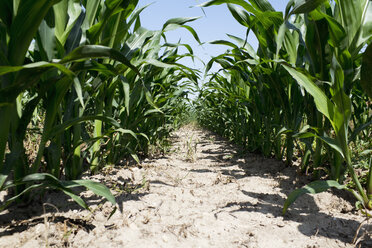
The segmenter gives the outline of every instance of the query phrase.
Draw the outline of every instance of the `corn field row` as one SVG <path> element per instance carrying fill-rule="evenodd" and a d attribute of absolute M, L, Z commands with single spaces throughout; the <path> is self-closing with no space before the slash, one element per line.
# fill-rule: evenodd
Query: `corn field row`
<path fill-rule="evenodd" d="M 372 44 L 372 2 L 367 0 L 357 1 L 344 0 L 328 1 L 289 1 L 284 14 L 275 11 L 268 1 L 214 1 L 204 2 L 203 7 L 225 3 L 236 21 L 247 28 L 247 35 L 253 32 L 259 43 L 258 49 L 254 50 L 245 39 L 230 36 L 231 40 L 215 40 L 212 44 L 225 45 L 230 48 L 227 52 L 211 59 L 206 66 L 207 73 L 215 62 L 222 68 L 216 73 L 207 74 L 209 81 L 200 89 L 200 97 L 196 104 L 199 123 L 241 145 L 251 152 L 258 152 L 269 157 L 274 157 L 291 165 L 294 159 L 301 158 L 301 170 L 312 174 L 315 179 L 326 176 L 329 181 L 315 181 L 304 188 L 294 191 L 286 201 L 283 212 L 300 194 L 321 192 L 331 187 L 345 188 L 351 191 L 358 200 L 362 209 L 372 209 L 372 179 L 371 146 L 372 134 L 371 130 L 372 116 L 371 98 L 372 94 Z M 356 174 L 354 162 L 363 157 L 367 161 L 364 166 L 369 172 L 361 177 Z M 352 188 L 343 186 L 346 175 L 352 178 Z"/>
<path fill-rule="evenodd" d="M 72 192 L 72 188 L 83 186 L 115 204 L 115 199 L 107 187 L 96 182 L 80 179 L 84 172 L 94 174 L 107 165 L 119 165 L 130 158 L 138 162 L 140 156 L 145 156 L 155 147 L 161 147 L 172 130 L 182 124 L 189 114 L 195 115 L 199 123 L 241 145 L 246 150 L 283 160 L 290 166 L 294 160 L 300 159 L 302 172 L 312 174 L 314 179 L 327 178 L 327 180 L 317 180 L 289 195 L 282 212 L 299 196 L 305 193 L 316 193 L 334 187 L 351 191 L 359 202 L 358 207 L 368 214 L 367 209 L 372 209 L 372 165 L 371 161 L 372 85 L 372 3 L 368 0 L 290 0 L 284 13 L 276 11 L 267 0 L 213 0 L 203 3 L 199 7 L 225 4 L 237 22 L 247 28 L 246 38 L 230 36 L 230 40 L 215 40 L 212 44 L 228 46 L 229 50 L 206 63 L 204 84 L 200 86 L 201 72 L 182 64 L 181 59 L 195 56 L 189 44 L 167 43 L 166 32 L 179 28 L 189 33 L 202 45 L 196 32 L 189 24 L 199 18 L 176 18 L 168 20 L 160 30 L 153 31 L 142 28 L 140 16 L 147 6 L 139 8 L 139 0 L 3 0 L 0 11 L 0 191 L 8 191 L 8 198 L 0 205 L 0 212 L 14 202 L 28 202 L 43 189 L 60 189 L 83 207 L 88 208 L 85 202 Z M 254 50 L 247 41 L 249 33 L 254 34 L 260 45 Z M 199 93 L 192 105 L 187 95 L 191 90 Z M 217 63 L 221 68 L 217 73 L 209 70 Z M 357 174 L 355 169 L 361 167 L 366 174 Z M 187 48 L 188 53 L 179 53 L 179 47 Z"/>
<path fill-rule="evenodd" d="M 141 27 L 140 14 L 146 7 L 137 8 L 138 0 L 123 1 L 113 0 L 97 0 L 81 1 L 74 0 L 50 1 L 11 0 L 3 1 L 0 13 L 0 82 L 0 118 L 1 122 L 0 141 L 0 191 L 7 190 L 13 195 L 2 205 L 2 209 L 18 198 L 26 202 L 31 198 L 30 190 L 51 188 L 61 190 L 72 197 L 80 205 L 87 207 L 83 200 L 72 193 L 71 187 L 84 186 L 116 203 L 114 198 L 106 187 L 90 181 L 79 180 L 83 172 L 96 173 L 106 165 L 118 164 L 129 156 L 138 161 L 138 155 L 146 155 L 152 146 L 159 146 L 173 128 L 182 118 L 181 114 L 185 112 L 187 92 L 197 80 L 198 72 L 177 63 L 182 57 L 193 57 L 193 51 L 189 45 L 166 43 L 166 32 L 178 28 L 184 28 L 198 38 L 193 29 L 186 24 L 196 18 L 174 18 L 165 23 L 162 30 L 152 31 Z M 178 46 L 187 46 L 189 53 L 178 54 Z M 35 144 L 36 156 L 30 154 L 29 142 Z"/>

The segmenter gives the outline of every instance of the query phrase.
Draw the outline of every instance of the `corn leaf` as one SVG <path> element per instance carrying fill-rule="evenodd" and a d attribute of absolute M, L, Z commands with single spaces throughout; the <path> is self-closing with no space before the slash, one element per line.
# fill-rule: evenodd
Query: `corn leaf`
<path fill-rule="evenodd" d="M 35 36 L 40 24 L 48 12 L 51 7 L 55 4 L 59 2 L 59 0 L 39 0 L 37 1 L 29 0 L 20 1 L 17 13 L 12 23 L 10 34 L 8 57 L 9 61 L 12 65 L 20 65 L 23 63 L 26 54 L 31 42 Z"/>
<path fill-rule="evenodd" d="M 61 124 L 54 126 L 51 130 L 49 134 L 47 139 L 49 139 L 59 134 L 73 126 L 86 121 L 93 120 L 100 120 L 109 123 L 117 128 L 120 128 L 120 124 L 112 118 L 107 116 L 103 116 L 95 115 L 96 116 L 90 115 L 92 116 L 84 116 L 71 119 Z"/>
<path fill-rule="evenodd" d="M 346 189 L 346 186 L 340 184 L 336 181 L 332 180 L 322 181 L 315 181 L 308 184 L 301 188 L 295 190 L 289 194 L 284 204 L 282 213 L 285 214 L 288 208 L 296 199 L 304 194 L 314 194 L 323 192 L 331 188 L 344 189 Z"/>
<path fill-rule="evenodd" d="M 62 0 L 61 2 L 53 6 L 54 13 L 55 19 L 55 36 L 63 46 L 66 42 L 69 35 L 82 12 L 82 7 L 81 9 L 80 1 L 74 0 Z M 88 2 L 95 2 L 94 0 Z"/>
<path fill-rule="evenodd" d="M 119 51 L 108 47 L 97 45 L 84 45 L 86 46 L 81 46 L 77 48 L 63 58 L 59 63 L 63 64 L 78 60 L 97 58 L 109 58 L 114 59 L 122 63 L 132 69 L 136 74 L 140 76 L 140 72 L 139 72 L 138 68 L 131 64 L 129 60 Z"/>
<path fill-rule="evenodd" d="M 350 53 L 354 54 L 353 53 L 355 49 L 359 50 L 361 45 L 371 37 L 372 26 L 372 12 L 371 14 L 372 6 L 371 1 L 367 0 L 349 1 L 351 0 L 337 0 L 340 15 L 338 17 L 339 22 L 343 24 L 347 34 L 348 44 L 351 45 Z"/>
<path fill-rule="evenodd" d="M 295 2 L 295 3 L 292 10 L 287 16 L 291 15 L 292 14 L 308 13 L 312 11 L 318 7 L 320 5 L 326 1 L 327 0 L 296 0 L 291 2 Z M 287 7 L 288 9 L 288 6 Z"/>
<path fill-rule="evenodd" d="M 300 138 L 304 139 L 305 138 L 315 137 L 318 138 L 327 144 L 338 152 L 344 159 L 345 157 L 345 155 L 341 147 L 341 145 L 337 139 L 334 139 L 326 136 L 322 136 L 309 132 L 303 132 L 293 135 L 293 137 Z"/>
<path fill-rule="evenodd" d="M 75 74 L 64 66 L 56 63 L 40 62 L 34 62 L 36 63 L 32 63 L 21 66 L 0 66 L 0 75 L 4 75 L 8 73 L 17 72 L 26 69 L 30 69 L 47 68 L 51 68 L 53 67 L 58 69 L 67 75 L 71 77 L 75 76 L 73 75 Z"/>
<path fill-rule="evenodd" d="M 72 180 L 72 183 L 77 184 L 74 186 L 83 186 L 90 190 L 97 195 L 101 196 L 105 198 L 114 205 L 116 204 L 115 198 L 110 191 L 106 186 L 100 183 L 89 180 Z M 70 183 L 69 182 L 68 187 L 72 187 L 74 185 Z"/>
<path fill-rule="evenodd" d="M 332 124 L 335 110 L 335 108 L 333 104 L 330 100 L 320 88 L 308 77 L 302 73 L 293 68 L 283 64 L 283 66 L 297 82 L 299 84 L 306 89 L 306 90 L 309 94 L 313 96 L 316 105 L 318 110 L 328 118 L 331 122 Z"/>

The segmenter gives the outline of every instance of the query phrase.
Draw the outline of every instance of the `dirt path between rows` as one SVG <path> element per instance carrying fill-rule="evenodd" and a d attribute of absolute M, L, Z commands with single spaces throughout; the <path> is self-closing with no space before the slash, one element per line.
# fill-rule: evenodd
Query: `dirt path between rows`
<path fill-rule="evenodd" d="M 118 204 L 118 209 L 110 220 L 106 220 L 113 208 L 110 203 L 104 202 L 90 193 L 83 193 L 84 198 L 88 201 L 93 213 L 79 208 L 59 192 L 48 194 L 44 200 L 48 203 L 15 208 L 0 214 L 0 247 L 185 247 L 335 247 L 354 247 L 352 241 L 359 225 L 364 219 L 353 211 L 353 206 L 349 201 L 350 196 L 343 193 L 335 195 L 327 192 L 313 196 L 305 195 L 293 205 L 285 216 L 281 216 L 282 206 L 287 194 L 308 181 L 297 174 L 295 168 L 286 167 L 282 162 L 252 154 L 242 155 L 238 148 L 219 137 L 207 131 L 189 126 L 181 129 L 173 134 L 172 151 L 164 157 L 144 160 L 141 167 L 107 168 L 103 174 L 93 177 L 109 185 L 115 194 Z M 359 233 L 357 247 L 372 247 L 372 242 L 369 234 L 370 224 L 364 223 Z"/>

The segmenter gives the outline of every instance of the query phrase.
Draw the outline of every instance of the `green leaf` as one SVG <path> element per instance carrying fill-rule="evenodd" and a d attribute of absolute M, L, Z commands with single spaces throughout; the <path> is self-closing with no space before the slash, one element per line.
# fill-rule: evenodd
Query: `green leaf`
<path fill-rule="evenodd" d="M 78 19 L 82 11 L 81 4 L 80 6 L 80 1 L 76 0 L 62 0 L 61 2 L 53 6 L 54 13 L 55 19 L 55 35 L 56 37 L 62 45 L 65 45 L 67 39 L 70 33 Z M 96 2 L 92 0 L 88 2 Z"/>
<path fill-rule="evenodd" d="M 262 0 L 255 1 L 251 0 L 252 5 L 243 0 L 212 0 L 197 6 L 202 7 L 206 7 L 214 5 L 220 5 L 225 3 L 228 4 L 235 4 L 240 6 L 250 13 L 256 16 L 259 21 L 263 24 L 264 28 L 268 28 L 273 25 L 280 25 L 283 21 L 282 12 L 271 11 L 274 9 Z M 239 21 L 243 16 L 237 12 L 233 13 L 232 11 L 233 16 Z M 232 10 L 232 8 L 229 9 Z"/>
<path fill-rule="evenodd" d="M 91 26 L 92 27 L 97 14 L 97 12 L 101 2 L 101 0 L 88 0 L 90 1 L 86 1 L 86 5 L 84 6 L 86 10 L 86 14 L 82 27 L 84 31 L 88 30 Z"/>
<path fill-rule="evenodd" d="M 172 25 L 174 24 L 178 26 L 181 26 L 189 22 L 191 22 L 201 18 L 202 17 L 182 17 L 180 18 L 174 18 L 170 19 L 163 24 L 163 26 L 162 30 L 165 31 L 163 32 L 172 30 L 173 29 L 167 26 Z"/>
<path fill-rule="evenodd" d="M 155 35 L 153 31 L 146 30 L 142 28 L 140 28 L 136 33 L 136 34 L 130 37 L 129 40 L 126 41 L 126 45 L 127 45 L 129 49 L 123 51 L 124 55 L 128 58 L 131 58 L 132 54 L 138 49 L 141 49 L 144 45 L 146 41 L 147 40 Z"/>
<path fill-rule="evenodd" d="M 350 52 L 354 55 L 358 54 L 365 44 L 367 44 L 370 39 L 372 35 L 372 2 L 370 1 L 363 2 L 366 5 L 362 5 L 362 10 L 364 10 L 360 13 L 363 13 L 361 17 L 361 25 L 359 28 L 357 35 L 355 36 L 351 45 Z"/>
<path fill-rule="evenodd" d="M 132 131 L 128 129 L 118 128 L 114 130 L 116 131 L 114 132 L 120 132 L 122 134 L 129 134 L 137 140 L 138 140 L 138 138 L 136 134 Z"/>
<path fill-rule="evenodd" d="M 202 42 L 201 42 L 197 33 L 191 26 L 185 25 L 181 25 L 180 27 L 187 29 L 192 35 L 197 42 L 201 45 L 202 45 Z"/>
<path fill-rule="evenodd" d="M 68 120 L 61 124 L 54 126 L 51 130 L 47 138 L 48 139 L 49 139 L 61 133 L 71 127 L 80 123 L 90 120 L 99 120 L 110 123 L 112 125 L 117 128 L 120 128 L 120 124 L 112 118 L 111 117 L 95 115 L 96 116 L 91 115 L 93 116 L 86 116 L 78 117 L 71 119 Z"/>
<path fill-rule="evenodd" d="M 130 87 L 129 83 L 125 82 L 123 82 L 124 98 L 124 105 L 126 109 L 127 114 L 129 117 L 130 111 Z"/>
<path fill-rule="evenodd" d="M 163 113 L 159 108 L 154 102 L 153 98 L 150 91 L 148 90 L 146 86 L 143 85 L 143 88 L 145 92 L 145 97 L 147 102 L 153 107 L 161 113 Z"/>
<path fill-rule="evenodd" d="M 183 28 L 187 29 L 193 36 L 196 41 L 200 44 L 202 44 L 196 32 L 191 26 L 185 25 L 185 23 L 191 22 L 201 18 L 202 17 L 189 17 L 187 18 L 174 18 L 169 20 L 163 25 L 162 32 L 166 32 L 174 30 L 182 27 Z"/>
<path fill-rule="evenodd" d="M 295 4 L 292 10 L 288 16 L 292 14 L 295 14 L 308 13 L 312 11 L 318 7 L 320 5 L 326 1 L 327 0 L 296 0 L 295 3 Z"/>
<path fill-rule="evenodd" d="M 109 201 L 114 205 L 116 204 L 115 198 L 110 191 L 106 186 L 100 183 L 89 180 L 74 180 L 71 182 L 73 182 L 79 185 L 79 186 L 83 186 L 90 190 L 97 195 L 101 196 L 105 198 Z"/>
<path fill-rule="evenodd" d="M 22 179 L 22 182 L 27 182 L 38 181 L 49 180 L 54 182 L 59 180 L 52 175 L 45 173 L 34 173 L 26 176 Z"/>
<path fill-rule="evenodd" d="M 208 42 L 211 44 L 223 45 L 230 46 L 230 47 L 238 49 L 237 45 L 234 44 L 234 43 L 224 40 L 216 40 Z"/>
<path fill-rule="evenodd" d="M 35 184 L 30 186 L 29 186 L 20 193 L 8 199 L 0 205 L 0 212 L 4 210 L 7 206 L 19 198 L 23 195 L 32 190 L 35 189 L 41 188 L 45 186 L 44 184 Z M 16 186 L 15 184 L 10 184 L 12 185 L 7 185 L 7 188 L 10 188 Z"/>
<path fill-rule="evenodd" d="M 276 51 L 276 57 L 279 58 L 279 52 L 282 47 L 283 42 L 285 37 L 285 33 L 287 29 L 286 24 L 287 23 L 283 23 L 280 27 L 278 31 L 278 33 L 276 37 L 277 50 Z"/>
<path fill-rule="evenodd" d="M 76 75 L 63 65 L 54 63 L 42 62 L 37 62 L 21 66 L 0 66 L 0 75 L 3 75 L 14 72 L 23 71 L 18 74 L 16 78 L 10 86 L 0 89 L 0 103 L 10 103 L 16 99 L 21 92 L 28 89 L 32 87 L 39 82 L 41 75 L 52 68 L 56 68 L 68 76 L 66 79 L 71 79 Z M 53 79 L 48 82 L 53 83 Z"/>
<path fill-rule="evenodd" d="M 40 61 L 42 62 L 37 62 L 28 64 L 21 66 L 0 66 L 0 76 L 3 75 L 14 72 L 20 71 L 26 69 L 33 69 L 46 68 L 46 69 L 54 67 L 58 69 L 62 72 L 71 77 L 73 77 L 75 76 L 73 72 L 68 69 L 64 66 L 60 64 L 55 63 L 51 63 Z"/>
<path fill-rule="evenodd" d="M 262 11 L 275 11 L 275 10 L 272 6 L 269 1 L 265 0 L 249 0 L 249 1 L 256 9 L 260 9 Z"/>
<path fill-rule="evenodd" d="M 320 181 L 315 181 L 308 184 L 301 188 L 295 190 L 289 194 L 284 204 L 282 213 L 285 214 L 288 208 L 296 199 L 304 194 L 314 194 L 323 192 L 331 188 L 344 189 L 346 189 L 346 186 L 342 185 L 341 185 L 336 181 L 332 180 L 322 181 L 324 180 Z"/>
<path fill-rule="evenodd" d="M 53 6 L 55 21 L 55 35 L 58 40 L 63 44 L 61 41 L 62 41 L 62 37 L 65 30 L 66 24 L 68 20 L 68 6 L 69 0 L 63 0 Z"/>
<path fill-rule="evenodd" d="M 250 26 L 250 17 L 248 13 L 240 8 L 232 4 L 227 4 L 229 10 L 235 19 L 242 25 L 249 28 Z"/>
<path fill-rule="evenodd" d="M 309 94 L 313 96 L 318 111 L 325 115 L 333 124 L 333 118 L 335 110 L 334 108 L 335 108 L 333 104 L 330 100 L 320 88 L 307 76 L 293 68 L 283 64 L 282 65 L 302 87 L 304 87 Z"/>
<path fill-rule="evenodd" d="M 164 68 L 177 68 L 177 66 L 176 65 L 168 64 L 153 58 L 149 58 L 144 61 L 147 63 L 153 65 L 157 67 Z"/>
<path fill-rule="evenodd" d="M 85 209 L 89 210 L 89 208 L 87 204 L 86 204 L 82 198 L 76 195 L 70 191 L 62 188 L 60 190 L 64 193 L 69 196 L 78 204 Z"/>
<path fill-rule="evenodd" d="M 131 64 L 129 60 L 119 51 L 108 47 L 97 45 L 84 45 L 86 46 L 81 46 L 77 48 L 63 58 L 59 63 L 63 64 L 64 63 L 68 63 L 73 61 L 80 60 L 96 58 L 110 58 L 118 61 L 122 63 L 132 69 L 136 74 L 140 76 L 141 75 L 138 69 L 138 68 Z"/>
<path fill-rule="evenodd" d="M 9 49 L 8 56 L 9 62 L 13 65 L 20 65 L 23 63 L 26 54 L 31 42 L 34 38 L 40 24 L 48 12 L 51 7 L 55 4 L 59 2 L 59 0 L 40 0 L 36 1 L 32 0 L 25 0 L 20 2 L 18 10 L 11 27 L 10 32 Z"/>
<path fill-rule="evenodd" d="M 89 180 L 79 180 L 65 181 L 61 181 L 52 175 L 47 173 L 36 173 L 25 176 L 22 180 L 22 183 L 28 182 L 41 181 L 44 183 L 41 185 L 30 186 L 29 189 L 25 189 L 28 191 L 36 187 L 47 186 L 60 190 L 72 198 L 73 200 L 86 209 L 89 209 L 85 202 L 78 196 L 73 193 L 70 189 L 74 187 L 83 186 L 90 190 L 94 193 L 107 199 L 114 205 L 116 204 L 115 198 L 107 187 L 97 182 Z M 24 194 L 24 192 L 21 193 Z"/>
<path fill-rule="evenodd" d="M 78 79 L 79 78 L 74 78 L 73 83 L 75 90 L 79 100 L 82 107 L 85 108 L 84 100 L 83 96 L 82 89 L 80 82 Z"/>
<path fill-rule="evenodd" d="M 131 148 L 127 147 L 126 148 L 130 153 L 132 158 L 139 164 L 140 164 L 140 161 L 137 155 Z"/>
<path fill-rule="evenodd" d="M 54 27 L 49 26 L 49 25 L 48 21 L 44 20 L 43 20 L 40 25 L 37 34 L 36 39 L 41 56 L 41 60 L 47 61 L 51 61 L 54 57 L 54 54 L 56 46 L 54 31 Z"/>
<path fill-rule="evenodd" d="M 339 142 L 337 139 L 329 138 L 331 137 L 322 136 L 309 132 L 301 132 L 294 135 L 293 136 L 293 137 L 302 139 L 307 138 L 314 137 L 318 138 L 327 144 L 335 150 L 340 153 L 340 154 L 344 159 L 345 157 L 345 155 Z"/>
<path fill-rule="evenodd" d="M 36 184 L 26 187 L 27 188 L 17 195 L 9 199 L 1 206 L 0 207 L 0 211 L 2 210 L 13 201 L 17 199 L 21 196 L 30 191 L 34 189 L 41 188 L 45 188 L 50 187 L 55 189 L 60 190 L 64 193 L 69 196 L 77 203 L 81 206 L 86 209 L 89 209 L 87 205 L 80 197 L 76 195 L 64 185 L 64 182 L 57 179 L 57 178 L 50 174 L 46 173 L 34 173 L 26 176 L 20 181 L 19 182 L 15 182 L 12 184 L 7 185 L 7 188 L 15 187 L 15 186 L 27 183 L 33 182 L 37 182 L 41 181 L 43 183 L 39 184 Z M 66 184 L 69 185 L 68 181 Z"/>
<path fill-rule="evenodd" d="M 253 58 L 258 60 L 259 58 L 256 52 L 250 44 L 244 40 L 238 37 L 228 34 L 226 35 L 237 43 L 237 45 L 245 49 L 246 52 Z"/>
<path fill-rule="evenodd" d="M 338 21 L 343 24 L 345 30 L 347 34 L 348 44 L 350 47 L 349 52 L 355 56 L 356 56 L 358 52 L 368 39 L 369 40 L 372 35 L 372 15 L 371 11 L 372 9 L 372 5 L 370 0 L 360 0 L 356 1 L 344 0 L 338 0 L 338 6 L 337 4 L 339 14 L 338 17 Z"/>
<path fill-rule="evenodd" d="M 256 9 L 251 5 L 246 2 L 247 1 L 241 0 L 213 0 L 206 2 L 197 6 L 202 7 L 208 7 L 214 5 L 229 4 L 236 4 L 242 6 L 245 10 L 254 14 L 257 13 Z"/>
<path fill-rule="evenodd" d="M 99 39 L 106 26 L 110 26 L 111 25 L 107 25 L 111 17 L 123 11 L 123 9 L 120 5 L 122 4 L 123 0 L 106 0 L 108 1 L 103 1 L 107 8 L 103 8 L 101 15 L 100 21 L 92 26 L 89 26 L 89 30 L 87 32 L 87 37 L 89 38 L 90 44 L 97 44 L 100 42 Z M 123 4 L 127 4 L 130 2 L 134 2 L 129 0 L 128 0 L 123 2 L 125 3 Z"/>

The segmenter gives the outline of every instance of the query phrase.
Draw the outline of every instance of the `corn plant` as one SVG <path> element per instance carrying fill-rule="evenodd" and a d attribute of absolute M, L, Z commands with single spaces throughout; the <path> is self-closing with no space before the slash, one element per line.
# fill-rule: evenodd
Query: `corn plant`
<path fill-rule="evenodd" d="M 334 133 L 334 137 L 327 137 L 315 135 L 333 148 L 336 152 L 338 159 L 337 163 L 334 165 L 337 181 L 340 182 L 342 161 L 346 162 L 346 167 L 356 187 L 357 192 L 351 190 L 361 204 L 359 208 L 371 209 L 371 185 L 372 181 L 369 180 L 365 190 L 361 185 L 352 165 L 349 143 L 350 120 L 353 113 L 352 104 L 352 91 L 356 84 L 360 83 L 361 78 L 363 84 L 366 89 L 370 89 L 370 81 L 364 73 L 360 79 L 359 70 L 368 71 L 372 69 L 368 62 L 371 50 L 370 45 L 366 48 L 365 52 L 361 53 L 362 48 L 368 45 L 369 41 L 372 36 L 371 24 L 372 8 L 370 1 L 337 1 L 333 6 L 328 2 L 321 5 L 309 5 L 309 3 L 289 3 L 287 10 L 293 5 L 291 13 L 295 14 L 304 13 L 310 22 L 315 22 L 321 20 L 327 24 L 329 33 L 327 49 L 329 49 L 330 55 L 330 60 L 328 65 L 330 82 L 329 92 L 329 96 L 318 86 L 314 82 L 310 76 L 295 69 L 284 65 L 285 68 L 296 80 L 314 99 L 317 109 L 328 119 L 332 126 Z M 324 187 L 325 183 L 321 181 L 312 182 L 312 187 L 316 193 L 338 184 L 334 181 L 328 181 L 328 187 Z M 287 207 L 293 202 L 300 192 L 306 192 L 306 190 L 298 190 L 289 195 L 288 199 L 285 204 L 283 212 L 285 212 Z M 354 133 L 350 136 L 355 136 L 362 130 L 368 127 L 372 123 L 370 121 L 354 129 Z M 313 135 L 313 133 L 306 133 L 305 135 Z M 318 183 L 321 187 L 317 187 Z"/>
<path fill-rule="evenodd" d="M 107 47 L 87 46 L 82 46 L 75 49 L 69 45 L 76 46 L 76 44 L 67 44 L 68 38 L 74 39 L 77 33 L 72 31 L 80 16 L 81 8 L 77 1 L 20 1 L 16 2 L 6 1 L 1 12 L 2 46 L 1 57 L 1 87 L 0 91 L 1 99 L 0 110 L 3 126 L 0 139 L 0 190 L 14 189 L 14 194 L 1 205 L 2 209 L 10 203 L 20 197 L 27 199 L 29 191 L 38 188 L 52 188 L 61 190 L 74 199 L 77 203 L 86 208 L 88 207 L 79 196 L 72 194 L 71 187 L 84 186 L 96 193 L 105 197 L 115 204 L 115 199 L 105 186 L 91 181 L 61 181 L 56 177 L 60 177 L 58 168 L 49 162 L 48 173 L 39 173 L 41 161 L 47 142 L 50 141 L 50 148 L 61 140 L 51 140 L 59 131 L 73 124 L 73 122 L 61 124 L 54 122 L 59 110 L 59 105 L 63 98 L 74 82 L 78 88 L 75 75 L 78 71 L 79 60 L 83 60 L 96 57 L 109 57 L 114 53 L 117 59 L 134 68 L 124 56 Z M 32 165 L 28 164 L 23 144 L 27 128 L 35 109 L 41 101 L 46 105 L 45 120 L 37 157 Z M 35 95 L 22 105 L 22 97 L 26 90 Z M 73 10 L 68 19 L 62 6 Z M 53 61 L 57 56 L 64 58 L 58 61 Z M 66 55 L 63 46 L 70 52 Z M 6 146 L 11 152 L 6 154 Z M 53 24 L 53 12 L 55 20 Z"/>
<path fill-rule="evenodd" d="M 211 42 L 216 44 L 229 46 L 230 50 L 212 59 L 207 66 L 207 72 L 213 63 L 219 63 L 222 69 L 218 72 L 210 75 L 210 79 L 200 94 L 199 114 L 199 122 L 246 146 L 251 151 L 258 151 L 268 156 L 273 155 L 279 159 L 286 159 L 287 164 L 291 164 L 295 148 L 300 156 L 303 156 L 302 165 L 304 170 L 308 170 L 311 163 L 316 177 L 317 167 L 329 162 L 326 168 L 330 181 L 316 181 L 292 193 L 285 204 L 283 213 L 300 194 L 320 192 L 332 187 L 347 188 L 342 184 L 345 172 L 349 172 L 357 191 L 351 190 L 364 208 L 371 208 L 370 199 L 370 179 L 364 188 L 354 171 L 349 143 L 360 137 L 370 138 L 368 128 L 371 123 L 369 101 L 371 84 L 366 71 L 370 71 L 371 9 L 370 1 L 289 1 L 285 15 L 275 11 L 267 0 L 243 0 L 227 1 L 211 0 L 199 6 L 205 7 L 226 3 L 231 13 L 238 22 L 247 28 L 247 36 L 252 30 L 259 43 L 257 51 L 253 50 L 245 40 L 230 36 L 233 42 L 222 40 Z"/>
<path fill-rule="evenodd" d="M 247 27 L 247 33 L 252 30 L 258 39 L 259 45 L 257 53 L 245 40 L 230 36 L 236 43 L 222 40 L 211 42 L 215 44 L 228 45 L 234 49 L 224 54 L 212 59 L 207 67 L 207 71 L 211 66 L 211 64 L 217 62 L 229 76 L 220 77 L 214 76 L 218 81 L 222 79 L 225 83 L 216 90 L 223 89 L 231 106 L 228 112 L 224 111 L 225 115 L 229 113 L 235 115 L 228 127 L 225 126 L 221 129 L 234 130 L 240 130 L 241 134 L 237 133 L 231 136 L 248 146 L 248 150 L 261 152 L 267 156 L 275 155 L 279 159 L 285 157 L 288 164 L 292 163 L 294 144 L 293 134 L 299 132 L 307 99 L 302 97 L 301 91 L 294 81 L 288 78 L 283 70 L 273 60 L 281 58 L 288 59 L 293 63 L 297 63 L 297 50 L 301 51 L 302 47 L 298 45 L 300 37 L 295 33 L 286 33 L 286 42 L 283 47 L 294 52 L 289 55 L 281 51 L 277 42 L 277 38 L 283 19 L 281 13 L 275 11 L 268 2 L 261 2 L 265 4 L 252 3 L 252 5 L 244 1 L 233 2 L 240 5 L 245 9 L 255 14 L 251 15 L 232 4 L 228 4 L 229 10 L 239 23 Z M 219 1 L 210 1 L 201 6 L 224 3 Z M 282 149 L 282 135 L 285 135 L 286 149 Z M 215 83 L 211 79 L 212 89 Z M 237 114 L 233 112 L 241 108 Z M 232 125 L 241 125 L 236 128 Z"/>
<path fill-rule="evenodd" d="M 178 47 L 183 44 L 169 44 L 160 41 L 167 31 L 181 27 L 186 28 L 198 40 L 197 34 L 187 23 L 198 18 L 178 18 L 167 21 L 161 31 L 149 31 L 140 27 L 140 14 L 146 7 L 136 9 L 138 0 L 123 1 L 105 0 L 80 1 L 74 0 L 38 1 L 23 0 L 17 1 L 4 1 L 0 14 L 0 119 L 2 123 L 0 134 L 0 190 L 8 190 L 9 198 L 0 205 L 2 210 L 15 200 L 29 201 L 32 189 L 51 188 L 61 190 L 82 206 L 88 208 L 85 202 L 71 191 L 72 187 L 83 186 L 115 203 L 115 199 L 106 187 L 93 181 L 79 179 L 84 171 L 97 172 L 102 164 L 114 163 L 125 158 L 128 153 L 137 159 L 137 153 L 146 149 L 152 139 L 164 138 L 170 132 L 170 116 L 178 113 L 171 109 L 185 98 L 188 82 L 197 80 L 197 72 L 176 62 L 184 56 L 193 56 L 191 48 L 189 54 L 178 55 Z M 36 114 L 41 116 L 40 140 L 37 145 L 36 158 L 31 160 L 25 151 L 24 142 L 27 133 L 32 132 L 29 128 Z M 183 86 L 177 83 L 182 79 L 186 80 Z M 162 47 L 166 48 L 163 54 L 159 53 Z"/>

